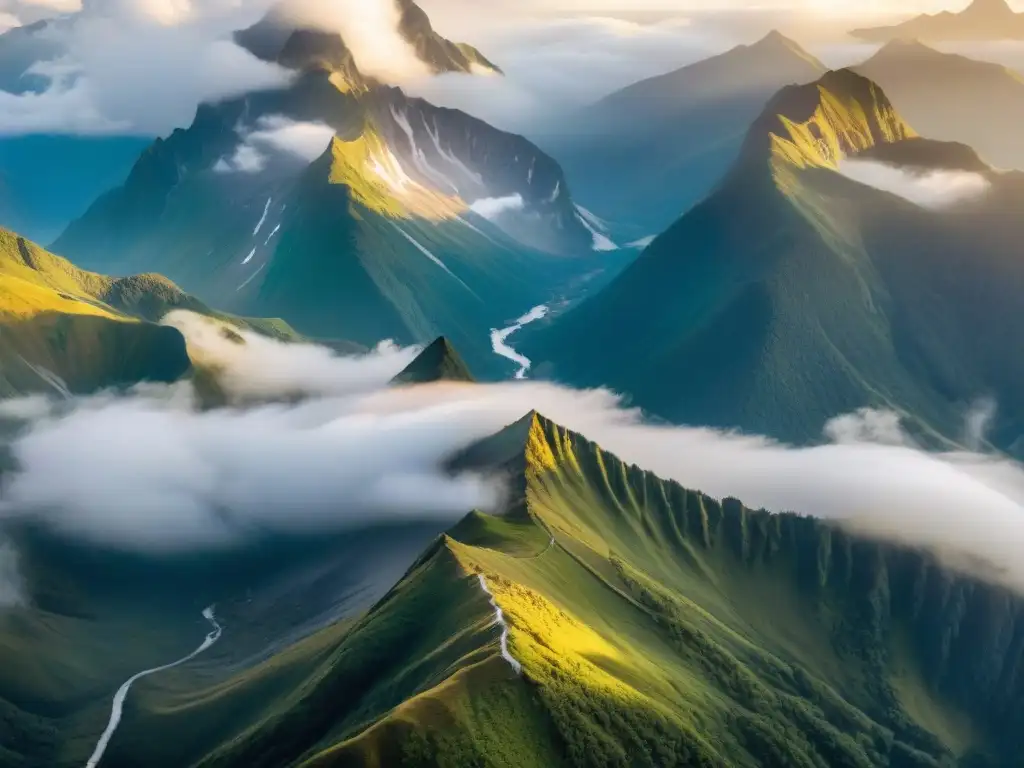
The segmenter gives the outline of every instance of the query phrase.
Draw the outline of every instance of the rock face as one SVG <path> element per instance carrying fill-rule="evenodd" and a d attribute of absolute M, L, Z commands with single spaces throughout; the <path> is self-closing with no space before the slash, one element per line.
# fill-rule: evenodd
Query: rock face
<path fill-rule="evenodd" d="M 201 106 L 192 125 L 156 142 L 143 154 L 123 186 L 103 195 L 52 246 L 81 264 L 109 272 L 160 271 L 209 303 L 244 316 L 286 316 L 302 334 L 324 338 L 344 338 L 369 347 L 385 338 L 423 345 L 444 334 L 454 340 L 475 366 L 489 364 L 488 330 L 551 298 L 566 282 L 602 266 L 595 249 L 611 246 L 578 211 L 560 165 L 526 139 L 500 131 L 459 111 L 438 108 L 364 76 L 340 36 L 306 29 L 280 31 L 281 22 L 273 14 L 242 36 L 249 46 L 299 72 L 291 87 Z M 408 5 L 403 24 L 430 55 L 470 56 L 466 49 L 435 37 L 420 10 Z"/>
<path fill-rule="evenodd" d="M 960 13 L 942 12 L 934 15 L 924 14 L 894 26 L 855 29 L 850 34 L 855 37 L 872 42 L 883 42 L 899 39 L 919 39 L 931 42 L 954 41 L 988 41 L 1024 39 L 1024 13 L 1015 13 L 1006 0 L 975 0 Z"/>
<path fill-rule="evenodd" d="M 544 329 L 525 329 L 517 345 L 539 370 L 578 385 L 605 385 L 630 394 L 638 405 L 673 421 L 741 429 L 799 442 L 816 441 L 828 419 L 869 405 L 914 414 L 920 434 L 961 439 L 963 414 L 976 399 L 998 392 L 1003 419 L 991 437 L 1009 449 L 1022 433 L 1024 405 L 1016 393 L 1024 372 L 1011 354 L 1005 318 L 1020 315 L 1024 268 L 1013 254 L 1023 234 L 1009 212 L 1023 199 L 1024 176 L 995 174 L 967 147 L 917 138 L 876 84 L 850 72 L 836 72 L 811 85 L 781 90 L 750 130 L 734 166 L 713 194 L 660 235 L 612 285 Z M 839 172 L 851 155 L 905 168 L 911 180 L 930 170 L 957 170 L 985 194 L 937 210 L 853 181 Z"/>

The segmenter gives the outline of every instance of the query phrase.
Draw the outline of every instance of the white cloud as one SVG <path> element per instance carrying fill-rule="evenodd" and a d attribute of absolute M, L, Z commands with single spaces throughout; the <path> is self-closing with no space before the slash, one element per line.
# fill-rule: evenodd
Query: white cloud
<path fill-rule="evenodd" d="M 398 31 L 400 15 L 396 0 L 289 0 L 284 10 L 298 23 L 312 28 L 339 33 L 345 41 L 361 72 L 387 83 L 399 84 L 414 78 L 427 76 L 431 70 L 420 60 L 415 50 Z"/>
<path fill-rule="evenodd" d="M 477 28 L 471 40 L 487 57 L 501 67 L 506 77 L 475 77 L 458 74 L 447 74 L 406 84 L 407 89 L 435 103 L 464 110 L 503 129 L 529 134 L 558 123 L 566 114 L 634 82 L 684 66 L 721 51 L 734 43 L 714 29 L 694 29 L 686 19 L 676 18 L 645 24 L 604 17 L 582 17 L 566 18 L 515 18 Z"/>
<path fill-rule="evenodd" d="M 128 132 L 161 135 L 190 123 L 198 103 L 235 96 L 253 90 L 281 87 L 288 83 L 293 74 L 277 66 L 260 61 L 230 40 L 230 32 L 248 22 L 260 3 L 211 0 L 205 2 L 119 1 L 92 3 L 69 22 L 52 26 L 40 34 L 64 52 L 58 59 L 36 63 L 28 71 L 51 78 L 49 89 L 39 94 L 0 94 L 0 133 L 45 132 L 90 133 Z"/>
<path fill-rule="evenodd" d="M 2 33 L 22 25 L 21 21 L 17 16 L 12 13 L 0 11 L 0 33 Z"/>
<path fill-rule="evenodd" d="M 214 166 L 215 172 L 231 172 L 258 173 L 266 167 L 268 153 L 283 153 L 310 163 L 323 154 L 335 134 L 332 128 L 323 123 L 295 121 L 279 114 L 260 117 L 253 129 L 239 128 L 241 141 L 231 156 L 219 159 Z"/>
<path fill-rule="evenodd" d="M 323 346 L 309 343 L 288 343 L 246 331 L 239 333 L 219 321 L 179 309 L 166 315 L 161 323 L 179 329 L 186 338 L 190 357 L 196 364 L 217 367 L 220 384 L 239 402 L 301 396 L 341 396 L 380 389 L 414 360 L 419 351 L 416 347 L 401 348 L 384 341 L 372 353 L 357 357 L 340 355 Z"/>
<path fill-rule="evenodd" d="M 280 115 L 271 115 L 260 118 L 254 131 L 247 135 L 247 141 L 253 144 L 266 146 L 275 150 L 288 153 L 311 162 L 323 154 L 335 134 L 334 129 L 321 122 L 299 122 Z"/>
<path fill-rule="evenodd" d="M 509 196 L 496 198 L 485 198 L 477 200 L 470 205 L 470 210 L 487 219 L 494 219 L 505 213 L 522 210 L 525 204 L 521 195 L 517 193 Z"/>
<path fill-rule="evenodd" d="M 876 161 L 847 158 L 840 162 L 838 169 L 840 173 L 852 180 L 901 197 L 919 206 L 932 209 L 947 208 L 980 196 L 987 192 L 991 185 L 987 178 L 980 174 L 963 170 L 917 169 L 896 166 Z"/>
<path fill-rule="evenodd" d="M 308 347 L 293 348 L 249 337 L 246 345 L 235 345 L 206 326 L 197 331 L 185 322 L 193 353 L 217 359 L 224 369 L 223 382 L 236 393 L 235 407 L 196 411 L 186 386 L 141 388 L 127 396 L 105 395 L 55 403 L 42 418 L 36 406 L 23 412 L 33 418 L 9 446 L 19 468 L 4 485 L 0 519 L 34 519 L 67 536 L 139 550 L 217 547 L 242 541 L 249 535 L 276 531 L 329 532 L 401 519 L 453 522 L 470 509 L 491 507 L 499 500 L 500 488 L 484 477 L 448 475 L 442 468 L 445 458 L 535 409 L 593 440 L 626 461 L 718 497 L 735 496 L 755 508 L 798 511 L 831 520 L 872 535 L 930 547 L 960 566 L 981 560 L 993 566 L 987 575 L 1024 592 L 1024 468 L 1003 457 L 963 452 L 929 453 L 906 439 L 893 415 L 867 411 L 833 421 L 826 430 L 837 443 L 798 449 L 758 437 L 647 423 L 610 391 L 580 391 L 537 382 L 479 385 L 447 384 L 385 388 L 412 352 L 386 348 L 356 361 Z M 245 405 L 244 400 L 297 391 L 316 396 L 307 400 Z"/>

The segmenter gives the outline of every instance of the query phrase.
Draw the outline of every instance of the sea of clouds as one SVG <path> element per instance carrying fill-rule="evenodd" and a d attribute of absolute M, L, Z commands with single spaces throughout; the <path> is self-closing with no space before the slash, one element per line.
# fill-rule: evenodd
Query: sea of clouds
<path fill-rule="evenodd" d="M 1024 469 L 1004 456 L 966 450 L 931 452 L 912 442 L 893 413 L 865 410 L 824 424 L 822 445 L 795 448 L 766 438 L 700 428 L 654 425 L 608 390 L 581 391 L 543 382 L 391 386 L 391 380 L 419 351 L 386 344 L 361 357 L 343 356 L 312 344 L 290 345 L 243 332 L 244 345 L 230 339 L 208 320 L 179 311 L 167 319 L 185 334 L 196 362 L 215 369 L 231 403 L 223 408 L 202 408 L 189 382 L 70 399 L 33 397 L 3 403 L 0 416 L 18 427 L 7 442 L 18 469 L 6 476 L 0 495 L 0 523 L 31 521 L 73 541 L 148 553 L 219 550 L 274 533 L 322 535 L 398 521 L 452 523 L 472 509 L 500 510 L 504 493 L 501 477 L 447 473 L 447 458 L 535 410 L 660 476 L 720 497 L 736 496 L 752 507 L 797 511 L 834 520 L 866 533 L 933 549 L 958 562 L 983 561 L 1004 582 L 1024 590 Z M 0 545 L 0 601 L 13 602 L 21 592 L 14 549 Z M 993 404 L 981 403 L 965 418 L 977 447 Z"/>

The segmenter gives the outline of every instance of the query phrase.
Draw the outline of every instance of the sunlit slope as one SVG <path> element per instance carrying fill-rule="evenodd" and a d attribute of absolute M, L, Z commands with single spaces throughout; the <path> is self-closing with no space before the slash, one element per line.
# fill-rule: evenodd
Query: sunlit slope
<path fill-rule="evenodd" d="M 0 379 L 0 393 L 5 395 L 67 387 L 74 391 L 87 391 L 101 386 L 147 380 L 172 381 L 190 368 L 183 337 L 176 330 L 159 326 L 118 308 L 115 301 L 132 293 L 124 282 L 78 270 L 69 263 L 8 231 L 0 231 L 0 359 L 3 369 Z M 148 279 L 137 278 L 136 287 Z"/>
<path fill-rule="evenodd" d="M 475 369 L 486 373 L 493 357 L 487 332 L 547 297 L 549 291 L 580 267 L 574 260 L 551 257 L 524 248 L 492 229 L 486 233 L 466 219 L 466 204 L 456 197 L 441 195 L 404 176 L 393 155 L 368 126 L 364 134 L 351 142 L 335 138 L 327 152 L 306 170 L 292 194 L 271 260 L 237 295 L 236 301 L 249 314 L 286 317 L 298 330 L 313 335 L 334 332 L 369 347 L 385 337 L 404 344 L 429 343 L 442 334 L 452 340 Z"/>
<path fill-rule="evenodd" d="M 928 554 L 867 540 L 811 518 L 752 511 L 734 499 L 716 500 L 623 463 L 584 438 L 533 414 L 454 460 L 461 468 L 500 468 L 510 473 L 512 496 L 503 518 L 474 512 L 430 546 L 390 593 L 359 620 L 312 637 L 258 669 L 182 705 L 177 731 L 197 736 L 189 748 L 200 766 L 659 766 L 867 766 L 1011 765 L 1017 751 L 1022 688 L 1017 673 L 1024 651 L 1024 606 L 1016 595 L 948 571 Z M 507 624 L 500 625 L 481 583 L 493 594 Z M 520 670 L 502 655 L 502 627 L 508 626 L 507 650 Z M 276 675 L 291 679 L 279 689 L 267 682 Z M 264 690 L 258 713 L 249 703 Z"/>
<path fill-rule="evenodd" d="M 848 71 L 839 71 L 809 86 L 783 89 L 753 125 L 736 164 L 714 194 L 672 225 L 609 287 L 548 327 L 525 330 L 516 347 L 534 361 L 534 369 L 578 385 L 606 385 L 632 395 L 637 405 L 673 421 L 743 429 L 793 441 L 817 440 L 827 419 L 867 405 L 903 412 L 922 435 L 961 438 L 964 412 L 980 397 L 996 396 L 1002 412 L 993 438 L 1009 448 L 1021 433 L 1023 406 L 1019 393 L 1024 371 L 1012 349 L 1010 327 L 1024 306 L 1024 263 L 1017 256 L 1022 231 L 1014 214 L 1024 192 L 1021 176 L 994 174 L 966 147 L 917 139 L 877 85 Z M 935 169 L 977 172 L 992 185 L 985 196 L 937 211 L 847 179 L 836 171 L 844 156 L 868 157 L 903 166 L 917 176 Z"/>
<path fill-rule="evenodd" d="M 186 309 L 281 339 L 293 339 L 299 336 L 283 321 L 237 318 L 217 313 L 157 274 L 115 278 L 85 271 L 9 231 L 0 230 L 0 392 L 4 396 L 34 391 L 60 391 L 85 392 L 112 385 L 129 384 L 144 380 L 173 381 L 188 371 L 190 363 L 180 331 L 156 324 L 171 310 Z"/>

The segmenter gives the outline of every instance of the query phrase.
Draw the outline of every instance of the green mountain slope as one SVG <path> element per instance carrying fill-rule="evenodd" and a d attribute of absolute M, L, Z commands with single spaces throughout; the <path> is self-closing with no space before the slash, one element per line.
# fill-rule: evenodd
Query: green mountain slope
<path fill-rule="evenodd" d="M 250 766 L 683 766 L 867 766 L 1012 765 L 1019 748 L 1021 687 L 1017 672 L 1024 648 L 1024 605 L 1018 596 L 948 570 L 927 553 L 873 542 L 811 518 L 752 511 L 733 499 L 718 501 L 624 464 L 586 439 L 533 414 L 453 460 L 462 467 L 504 468 L 510 474 L 512 498 L 502 518 L 473 513 L 425 551 L 389 593 L 361 618 L 313 636 L 279 655 L 274 664 L 170 703 L 151 697 L 133 723 L 132 751 L 119 752 L 121 759 L 155 765 Z M 155 735 L 176 733 L 170 753 Z"/>
<path fill-rule="evenodd" d="M 302 334 L 322 338 L 345 338 L 368 347 L 389 336 L 403 343 L 428 343 L 441 334 L 450 337 L 483 374 L 490 363 L 489 331 L 528 308 L 548 301 L 571 280 L 598 270 L 609 260 L 593 252 L 598 242 L 576 207 L 559 165 L 523 137 L 507 134 L 461 112 L 438 108 L 362 76 L 342 38 L 298 29 L 286 39 L 279 61 L 299 71 L 292 87 L 199 107 L 193 125 L 151 145 L 122 187 L 103 196 L 55 242 L 54 249 L 80 264 L 109 273 L 160 272 L 209 303 L 240 315 L 285 317 Z M 317 133 L 304 155 L 277 148 L 265 136 Z M 239 152 L 255 152 L 260 159 L 248 168 L 234 167 Z"/>
<path fill-rule="evenodd" d="M 441 381 L 473 382 L 474 378 L 459 354 L 446 338 L 440 337 L 417 356 L 414 361 L 395 377 L 394 382 L 402 384 L 417 384 Z"/>
<path fill-rule="evenodd" d="M 215 318 L 230 324 L 282 339 L 298 338 L 294 331 L 280 320 L 251 320 L 217 313 L 161 276 L 151 274 L 114 278 L 85 271 L 12 232 L 0 229 L 0 398 L 32 392 L 84 393 L 110 386 L 127 385 L 147 380 L 173 382 L 192 368 L 184 339 L 178 330 L 157 324 L 169 312 L 179 308 Z"/>
<path fill-rule="evenodd" d="M 879 84 L 891 99 L 895 107 L 921 134 L 936 140 L 961 142 L 972 146 L 986 160 L 1001 168 L 1024 168 L 1024 153 L 1020 145 L 1018 128 L 1024 118 L 1024 78 L 1001 65 L 973 60 L 963 56 L 939 52 L 917 41 L 894 40 L 854 70 Z"/>
<path fill-rule="evenodd" d="M 1021 175 L 991 173 L 968 147 L 916 139 L 877 85 L 849 71 L 839 71 L 810 86 L 783 89 L 753 125 L 737 163 L 714 193 L 668 229 L 611 286 L 543 329 L 525 331 L 517 348 L 534 361 L 535 369 L 577 384 L 605 385 L 630 394 L 638 405 L 673 421 L 743 429 L 794 441 L 817 440 L 827 419 L 865 406 L 888 407 L 908 416 L 922 434 L 962 437 L 965 411 L 978 397 L 995 396 L 1001 409 L 993 439 L 1010 448 L 1022 433 L 1024 407 L 1019 394 L 1024 375 L 1011 341 L 1024 294 L 1024 263 L 1016 256 L 1021 233 L 1014 214 L 1024 192 Z M 852 181 L 835 170 L 851 154 L 903 167 L 912 176 L 937 169 L 979 172 L 991 188 L 980 197 L 937 211 L 896 196 Z"/>
<path fill-rule="evenodd" d="M 812 82 L 823 74 L 827 68 L 793 41 L 774 31 L 756 44 L 742 46 L 675 71 L 639 82 L 610 95 L 572 119 L 559 135 L 537 138 L 563 165 L 580 202 L 609 221 L 633 224 L 644 235 L 659 232 L 708 193 L 728 169 L 742 144 L 746 130 L 773 94 L 787 84 Z"/>

